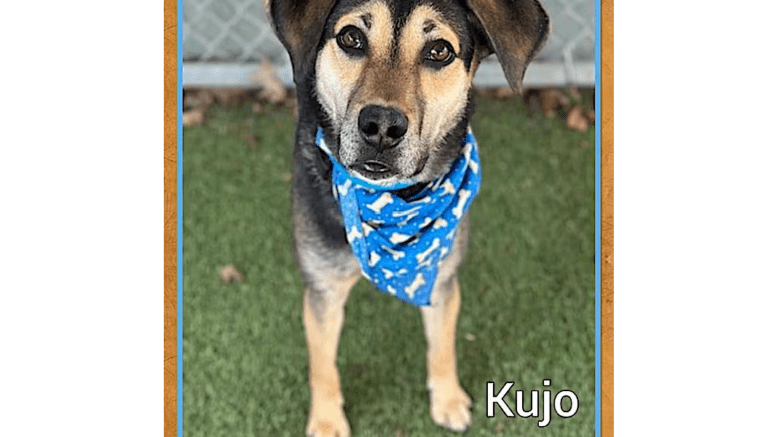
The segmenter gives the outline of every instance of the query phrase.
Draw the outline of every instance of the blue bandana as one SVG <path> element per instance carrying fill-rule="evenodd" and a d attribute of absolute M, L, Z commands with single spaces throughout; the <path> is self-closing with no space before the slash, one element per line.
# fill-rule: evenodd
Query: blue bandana
<path fill-rule="evenodd" d="M 380 290 L 416 306 L 430 306 L 430 296 L 441 264 L 450 252 L 458 229 L 458 224 L 478 192 L 481 181 L 480 166 L 475 139 L 470 131 L 466 136 L 462 152 L 453 163 L 448 173 L 429 183 L 418 193 L 407 199 L 400 198 L 395 192 L 413 184 L 397 184 L 388 187 L 378 186 L 351 174 L 333 158 L 323 139 L 323 132 L 319 127 L 315 143 L 329 155 L 333 165 L 332 174 L 333 191 L 341 210 L 345 226 L 347 239 L 361 266 L 363 274 Z"/>

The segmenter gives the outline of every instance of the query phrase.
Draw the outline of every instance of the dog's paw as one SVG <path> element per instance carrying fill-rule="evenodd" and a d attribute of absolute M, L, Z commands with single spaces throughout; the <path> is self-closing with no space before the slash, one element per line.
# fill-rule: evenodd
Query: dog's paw
<path fill-rule="evenodd" d="M 334 408 L 326 408 L 325 411 L 315 410 L 311 412 L 306 429 L 306 433 L 307 437 L 350 437 L 350 427 L 341 408 L 336 407 Z"/>
<path fill-rule="evenodd" d="M 446 384 L 444 385 L 436 385 L 431 390 L 431 417 L 436 424 L 450 430 L 457 431 L 465 431 L 471 422 L 471 414 L 470 409 L 472 402 L 470 398 L 462 388 L 457 384 Z"/>

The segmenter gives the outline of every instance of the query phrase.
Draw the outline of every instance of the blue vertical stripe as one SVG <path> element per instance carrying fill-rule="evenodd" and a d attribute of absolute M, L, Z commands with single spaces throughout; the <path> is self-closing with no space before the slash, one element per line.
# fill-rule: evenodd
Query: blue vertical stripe
<path fill-rule="evenodd" d="M 594 46 L 595 68 L 595 152 L 595 308 L 596 328 L 595 332 L 596 342 L 595 358 L 596 362 L 595 379 L 595 403 L 596 407 L 595 422 L 596 437 L 601 437 L 601 128 L 601 8 L 601 1 L 595 1 L 595 42 Z"/>

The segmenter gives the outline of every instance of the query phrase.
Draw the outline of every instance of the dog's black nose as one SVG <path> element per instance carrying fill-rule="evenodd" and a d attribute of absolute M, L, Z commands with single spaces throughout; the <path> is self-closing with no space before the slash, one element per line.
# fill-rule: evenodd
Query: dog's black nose
<path fill-rule="evenodd" d="M 359 129 L 362 137 L 366 143 L 380 151 L 397 146 L 407 131 L 408 121 L 406 117 L 399 111 L 393 108 L 375 105 L 370 105 L 363 108 L 360 112 L 358 120 Z"/>

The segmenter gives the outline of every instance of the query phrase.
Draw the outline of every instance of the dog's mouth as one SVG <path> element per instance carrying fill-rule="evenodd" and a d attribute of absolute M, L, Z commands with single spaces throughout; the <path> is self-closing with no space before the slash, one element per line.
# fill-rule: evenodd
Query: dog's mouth
<path fill-rule="evenodd" d="M 377 181 L 385 180 L 398 173 L 393 167 L 383 162 L 375 160 L 367 160 L 355 165 L 351 166 L 349 170 L 358 172 L 362 177 Z M 426 183 L 416 183 L 399 190 L 395 193 L 400 197 L 406 200 L 410 199 L 422 190 L 426 185 Z"/>
<path fill-rule="evenodd" d="M 348 171 L 368 181 L 381 182 L 386 182 L 393 177 L 399 174 L 399 171 L 393 166 L 386 162 L 369 158 L 368 160 L 361 160 L 347 167 Z"/>
<path fill-rule="evenodd" d="M 355 163 L 348 166 L 347 168 L 349 172 L 354 173 L 367 180 L 378 182 L 396 182 L 405 183 L 411 181 L 422 172 L 429 157 L 425 156 L 417 165 L 412 174 L 404 176 L 403 173 L 397 166 L 383 160 L 373 158 L 360 160 Z"/>
<path fill-rule="evenodd" d="M 357 171 L 363 175 L 375 179 L 382 179 L 397 173 L 395 169 L 387 163 L 375 159 L 371 160 L 367 160 L 359 162 L 351 166 L 351 169 Z"/>

